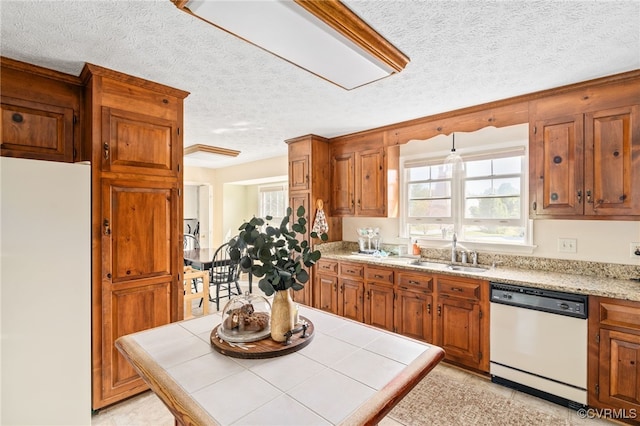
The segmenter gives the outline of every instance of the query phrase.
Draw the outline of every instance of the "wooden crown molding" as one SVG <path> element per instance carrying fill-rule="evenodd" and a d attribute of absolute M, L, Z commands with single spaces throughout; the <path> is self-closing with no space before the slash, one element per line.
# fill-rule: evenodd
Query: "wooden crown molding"
<path fill-rule="evenodd" d="M 222 155 L 234 157 L 238 156 L 240 153 L 240 151 L 224 148 L 207 145 L 201 144 L 196 144 L 188 147 L 184 148 L 184 155 L 187 155 L 198 152 L 202 152 L 212 154 Z"/>

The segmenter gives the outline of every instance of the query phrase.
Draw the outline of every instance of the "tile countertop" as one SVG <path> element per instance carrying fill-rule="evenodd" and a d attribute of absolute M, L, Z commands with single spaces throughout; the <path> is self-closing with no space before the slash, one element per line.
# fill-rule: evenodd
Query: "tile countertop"
<path fill-rule="evenodd" d="M 218 425 L 352 425 L 375 424 L 442 360 L 445 352 L 439 347 L 369 326 L 302 305 L 299 313 L 313 322 L 314 328 L 313 340 L 299 351 L 278 357 L 265 359 L 244 359 L 228 357 L 216 351 L 210 341 L 210 333 L 221 321 L 220 313 L 170 324 L 121 337 L 116 342 L 116 346 L 175 416 L 177 424 Z"/>
<path fill-rule="evenodd" d="M 410 271 L 429 272 L 454 276 L 460 276 L 498 282 L 573 293 L 615 298 L 625 300 L 640 301 L 640 282 L 628 279 L 620 279 L 546 271 L 542 270 L 509 268 L 500 266 L 493 268 L 489 266 L 478 265 L 488 269 L 483 272 L 472 272 L 454 271 L 436 267 L 414 265 L 410 264 L 415 258 L 392 256 L 384 258 L 377 258 L 373 256 L 358 255 L 345 251 L 324 252 L 321 258 L 364 263 L 371 265 L 385 266 Z M 431 261 L 428 259 L 420 258 L 424 261 Z M 442 261 L 433 261 L 440 264 Z"/>

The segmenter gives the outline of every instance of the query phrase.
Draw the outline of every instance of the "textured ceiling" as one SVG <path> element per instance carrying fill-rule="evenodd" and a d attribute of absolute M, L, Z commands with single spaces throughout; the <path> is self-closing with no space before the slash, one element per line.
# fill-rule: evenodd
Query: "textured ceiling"
<path fill-rule="evenodd" d="M 348 0 L 344 3 L 412 59 L 401 73 L 347 92 L 177 9 L 169 0 L 49 1 L 1 0 L 1 55 L 77 75 L 85 61 L 191 92 L 185 103 L 185 146 L 201 143 L 242 151 L 237 158 L 213 156 L 209 162 L 184 161 L 188 164 L 217 168 L 287 154 L 284 140 L 311 133 L 331 137 L 464 107 L 640 68 L 640 1 L 488 1 Z M 251 13 L 251 1 L 247 1 L 247 13 Z"/>

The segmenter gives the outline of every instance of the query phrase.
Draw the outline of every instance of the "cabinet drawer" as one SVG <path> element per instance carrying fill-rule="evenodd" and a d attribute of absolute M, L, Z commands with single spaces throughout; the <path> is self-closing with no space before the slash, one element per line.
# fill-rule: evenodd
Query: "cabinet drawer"
<path fill-rule="evenodd" d="M 320 272 L 333 274 L 337 274 L 338 270 L 338 262 L 336 261 L 328 261 L 320 260 L 316 265 L 318 271 Z"/>
<path fill-rule="evenodd" d="M 619 327 L 627 329 L 640 331 L 640 303 L 634 302 L 621 301 L 609 302 L 604 299 L 599 305 L 598 317 L 599 315 L 600 326 Z"/>
<path fill-rule="evenodd" d="M 364 265 L 361 265 L 349 263 L 340 263 L 340 275 L 345 275 L 349 276 L 362 278 L 364 275 Z"/>
<path fill-rule="evenodd" d="M 459 280 L 443 277 L 438 277 L 437 282 L 437 289 L 439 294 L 468 299 L 480 300 L 480 288 L 483 281 Z"/>
<path fill-rule="evenodd" d="M 376 281 L 374 282 L 393 284 L 394 280 L 394 271 L 390 269 L 385 268 L 381 268 L 367 267 L 365 273 L 365 277 L 367 281 Z"/>
<path fill-rule="evenodd" d="M 417 274 L 412 274 L 398 273 L 398 286 L 403 289 L 408 290 L 420 290 L 425 291 L 432 292 L 433 288 L 433 278 L 432 276 Z"/>

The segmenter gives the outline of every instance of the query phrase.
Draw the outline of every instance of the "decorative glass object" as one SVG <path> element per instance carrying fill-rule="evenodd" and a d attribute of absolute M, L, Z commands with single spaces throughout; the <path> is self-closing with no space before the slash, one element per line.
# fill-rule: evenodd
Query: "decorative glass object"
<path fill-rule="evenodd" d="M 222 322 L 217 331 L 219 338 L 228 342 L 239 343 L 250 342 L 260 340 L 266 337 L 270 336 L 270 327 L 271 305 L 267 299 L 261 295 L 251 294 L 247 293 L 233 297 L 225 306 L 222 311 Z"/>

